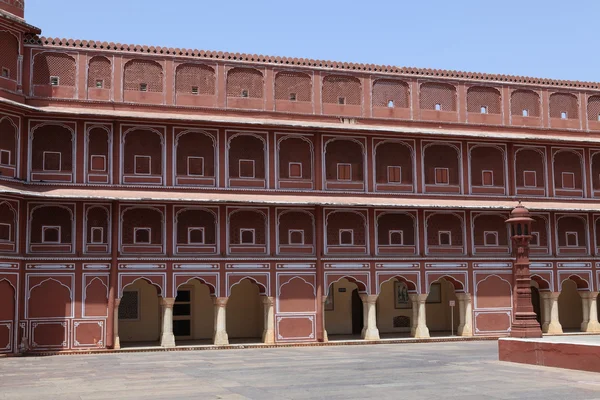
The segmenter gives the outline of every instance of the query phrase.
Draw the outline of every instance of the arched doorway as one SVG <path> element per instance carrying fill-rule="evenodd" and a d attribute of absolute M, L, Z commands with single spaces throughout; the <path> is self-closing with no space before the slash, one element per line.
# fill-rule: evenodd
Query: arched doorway
<path fill-rule="evenodd" d="M 173 331 L 177 345 L 185 345 L 187 341 L 196 344 L 212 344 L 212 338 L 214 331 L 214 306 L 212 297 L 210 287 L 197 279 L 194 279 L 178 287 L 175 302 L 173 309 Z"/>
<path fill-rule="evenodd" d="M 536 315 L 536 319 L 537 321 L 540 325 L 541 327 L 542 321 L 542 312 L 540 294 L 539 290 L 537 286 L 537 282 L 531 281 L 531 298 L 533 309 Z"/>
<path fill-rule="evenodd" d="M 453 332 L 456 336 L 460 322 L 459 303 L 455 293 L 455 287 L 453 283 L 443 278 L 431 283 L 426 303 L 426 316 L 427 326 L 432 336 L 442 336 L 449 335 Z M 450 302 L 454 301 L 454 307 L 451 307 Z"/>
<path fill-rule="evenodd" d="M 571 279 L 567 279 L 562 284 L 562 289 L 558 299 L 559 320 L 564 332 L 572 331 L 570 332 L 581 331 L 581 325 L 583 321 L 583 315 L 582 300 L 579 292 L 577 283 Z"/>
<path fill-rule="evenodd" d="M 232 287 L 227 305 L 226 320 L 226 328 L 229 338 L 230 343 L 240 342 L 247 343 L 261 343 L 264 326 L 264 317 L 263 304 L 259 286 L 253 281 L 249 279 L 244 279 Z"/>
<path fill-rule="evenodd" d="M 329 340 L 342 340 L 351 338 L 356 339 L 361 337 L 364 321 L 363 303 L 360 297 L 360 292 L 357 284 L 344 278 L 330 285 L 325 306 L 325 326 Z"/>
<path fill-rule="evenodd" d="M 124 288 L 119 307 L 119 337 L 122 347 L 133 346 L 155 346 L 159 345 L 161 330 L 161 313 L 160 298 L 156 287 L 143 279 L 138 280 Z"/>
<path fill-rule="evenodd" d="M 6 349 L 4 350 L 0 350 L 0 353 L 11 352 L 15 350 L 16 344 L 14 341 L 14 331 L 16 328 L 14 323 L 15 317 L 15 291 L 11 283 L 7 280 L 0 280 L 0 303 L 2 306 L 0 309 L 0 349 Z"/>
<path fill-rule="evenodd" d="M 409 298 L 409 293 L 414 293 L 414 284 L 398 279 L 391 279 L 381 285 L 380 293 L 377 299 L 377 326 L 381 337 L 387 338 L 400 337 L 406 337 L 410 336 L 412 323 L 417 321 L 412 320 L 414 315 L 412 307 L 412 302 Z"/>

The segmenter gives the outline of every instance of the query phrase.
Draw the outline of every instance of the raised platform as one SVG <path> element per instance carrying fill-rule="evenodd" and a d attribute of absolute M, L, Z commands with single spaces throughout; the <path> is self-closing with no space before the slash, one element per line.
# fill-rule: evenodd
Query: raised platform
<path fill-rule="evenodd" d="M 574 335 L 572 336 L 548 336 L 537 339 L 502 338 L 498 340 L 499 356 L 499 361 L 505 361 L 535 365 L 588 371 L 600 373 L 600 335 Z"/>

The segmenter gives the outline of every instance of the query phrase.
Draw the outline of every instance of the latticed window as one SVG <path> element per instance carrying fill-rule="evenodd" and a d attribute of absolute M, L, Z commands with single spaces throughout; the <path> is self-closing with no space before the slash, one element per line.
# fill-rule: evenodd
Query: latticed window
<path fill-rule="evenodd" d="M 251 211 L 240 211 L 230 216 L 230 231 L 231 237 L 230 239 L 232 244 L 242 244 L 243 242 L 242 231 L 252 231 L 254 238 L 253 244 L 266 244 L 266 225 L 265 216 L 259 212 Z"/>
<path fill-rule="evenodd" d="M 372 94 L 374 107 L 410 108 L 410 104 L 409 100 L 410 94 L 410 90 L 408 84 L 402 81 L 383 79 L 378 79 L 373 84 L 373 89 Z"/>
<path fill-rule="evenodd" d="M 588 114 L 588 120 L 593 121 L 600 121 L 600 96 L 591 96 L 588 100 L 587 112 Z"/>
<path fill-rule="evenodd" d="M 336 245 L 349 244 L 363 246 L 366 244 L 365 228 L 365 220 L 359 214 L 351 212 L 340 212 L 331 214 L 330 215 L 327 220 L 327 241 L 328 245 Z M 350 237 L 352 241 L 344 243 L 342 239 Z M 348 232 L 343 234 L 342 232 Z"/>
<path fill-rule="evenodd" d="M 323 79 L 322 100 L 324 104 L 336 104 L 361 105 L 362 101 L 361 83 L 359 79 L 354 77 L 331 75 L 332 76 L 327 76 Z"/>
<path fill-rule="evenodd" d="M 154 61 L 140 60 L 132 60 L 125 65 L 124 72 L 124 90 L 133 91 L 142 91 L 162 93 L 163 91 L 163 70 L 161 65 Z"/>
<path fill-rule="evenodd" d="M 215 94 L 216 79 L 214 69 L 208 66 L 195 64 L 183 64 L 178 67 L 176 73 L 176 92 L 179 94 L 190 94 L 213 95 Z"/>
<path fill-rule="evenodd" d="M 498 90 L 490 87 L 482 87 L 476 86 L 468 89 L 467 96 L 467 111 L 471 113 L 501 114 L 501 96 Z"/>
<path fill-rule="evenodd" d="M 17 63 L 19 52 L 19 44 L 17 38 L 9 33 L 4 31 L 0 32 L 0 34 L 0 50 L 0 66 L 3 72 L 3 77 L 15 80 L 17 79 Z"/>
<path fill-rule="evenodd" d="M 60 86 L 74 87 L 76 82 L 76 63 L 74 58 L 66 54 L 60 53 L 42 53 L 34 57 L 33 78 L 33 83 L 36 85 L 51 85 L 51 77 L 57 77 Z"/>
<path fill-rule="evenodd" d="M 258 70 L 250 68 L 234 68 L 229 71 L 227 77 L 227 96 L 230 97 L 255 98 L 263 98 L 263 74 Z"/>
<path fill-rule="evenodd" d="M 121 298 L 118 311 L 118 318 L 121 320 L 137 320 L 139 317 L 139 291 L 124 291 Z"/>
<path fill-rule="evenodd" d="M 450 84 L 427 82 L 429 83 L 423 83 L 420 88 L 420 108 L 426 110 L 456 111 L 456 105 L 457 101 L 456 96 L 456 88 Z"/>
<path fill-rule="evenodd" d="M 518 116 L 540 117 L 540 97 L 536 92 L 528 90 L 514 90 L 511 95 L 511 115 Z"/>
<path fill-rule="evenodd" d="M 98 88 L 111 89 L 112 85 L 112 68 L 111 63 L 108 59 L 104 57 L 96 56 L 91 59 L 89 63 L 88 78 L 88 88 Z"/>
<path fill-rule="evenodd" d="M 576 95 L 565 93 L 555 93 L 550 96 L 550 118 L 574 119 L 578 119 L 578 103 Z"/>
<path fill-rule="evenodd" d="M 312 80 L 310 76 L 303 73 L 286 71 L 277 73 L 275 80 L 275 99 L 280 100 L 298 101 L 309 102 L 312 100 Z"/>

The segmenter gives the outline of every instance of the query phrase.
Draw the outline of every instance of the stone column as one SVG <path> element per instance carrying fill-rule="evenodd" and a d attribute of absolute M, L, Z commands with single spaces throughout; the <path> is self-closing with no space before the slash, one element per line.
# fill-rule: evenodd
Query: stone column
<path fill-rule="evenodd" d="M 583 318 L 580 327 L 581 332 L 587 332 L 587 329 L 589 321 L 589 292 L 579 292 L 580 298 L 581 296 L 582 306 L 582 312 Z"/>
<path fill-rule="evenodd" d="M 119 331 L 119 307 L 121 299 L 119 298 L 115 298 L 114 306 L 113 323 L 113 349 L 117 350 L 121 348 L 120 344 Z"/>
<path fill-rule="evenodd" d="M 540 292 L 540 296 L 542 300 L 542 307 L 543 309 L 541 321 L 542 322 L 541 327 L 543 333 L 548 333 L 550 323 L 551 303 L 550 296 L 551 292 Z"/>
<path fill-rule="evenodd" d="M 173 307 L 175 302 L 175 298 L 162 298 L 161 302 L 162 310 L 162 328 L 161 341 L 160 346 L 169 348 L 175 347 L 175 338 L 173 332 Z"/>
<path fill-rule="evenodd" d="M 417 327 L 418 315 L 418 295 L 416 294 L 409 294 L 409 298 L 411 302 L 412 315 L 411 322 L 411 334 L 410 332 L 411 337 L 415 337 L 416 327 Z"/>
<path fill-rule="evenodd" d="M 365 340 L 380 340 L 379 332 L 377 327 L 376 312 L 376 302 L 379 295 L 371 295 L 361 294 L 360 296 L 365 310 L 364 317 L 364 321 L 363 334 L 360 336 Z"/>
<path fill-rule="evenodd" d="M 322 315 L 323 335 L 323 342 L 328 342 L 328 337 L 326 328 L 326 324 L 325 312 L 326 314 L 325 307 L 326 302 L 328 295 L 327 297 L 326 295 L 322 297 Z M 331 287 L 330 290 L 332 290 Z"/>
<path fill-rule="evenodd" d="M 457 333 L 460 336 L 468 337 L 473 336 L 472 311 L 472 296 L 468 293 L 457 293 L 456 296 L 459 302 L 459 306 L 460 322 Z"/>
<path fill-rule="evenodd" d="M 264 328 L 262 338 L 263 343 L 268 344 L 275 344 L 274 321 L 274 305 L 275 301 L 274 297 L 266 297 L 266 295 L 263 299 L 264 313 Z"/>
<path fill-rule="evenodd" d="M 220 297 L 213 300 L 215 306 L 214 315 L 214 328 L 213 343 L 216 345 L 229 345 L 227 330 L 226 332 L 226 307 L 228 299 L 227 297 Z"/>
<path fill-rule="evenodd" d="M 562 327 L 559 320 L 558 299 L 561 292 L 552 292 L 547 296 L 549 297 L 550 315 L 550 322 L 548 328 L 548 334 L 562 334 L 563 332 Z"/>
<path fill-rule="evenodd" d="M 586 333 L 587 332 L 600 333 L 600 323 L 598 320 L 598 310 L 597 306 L 598 296 L 598 292 L 589 292 L 589 321 Z"/>
<path fill-rule="evenodd" d="M 426 322 L 426 300 L 428 296 L 427 294 L 420 294 L 416 296 L 416 302 L 418 306 L 417 323 L 415 329 L 415 333 L 414 338 L 428 338 L 430 337 L 428 328 Z"/>

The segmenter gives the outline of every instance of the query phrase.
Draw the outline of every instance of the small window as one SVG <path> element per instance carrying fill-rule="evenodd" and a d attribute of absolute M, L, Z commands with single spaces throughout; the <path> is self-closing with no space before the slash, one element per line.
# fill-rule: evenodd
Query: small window
<path fill-rule="evenodd" d="M 11 152 L 7 150 L 0 150 L 0 164 L 3 165 L 10 165 L 10 158 Z"/>
<path fill-rule="evenodd" d="M 529 115 L 529 111 L 527 109 L 523 109 L 522 112 L 522 116 L 524 117 L 528 117 Z"/>
<path fill-rule="evenodd" d="M 438 104 L 435 104 L 435 110 L 437 111 L 441 111 L 442 109 L 442 105 L 440 103 L 436 103 Z"/>
<path fill-rule="evenodd" d="M 303 245 L 305 244 L 304 239 L 304 230 L 289 230 L 288 233 L 288 243 L 291 245 Z"/>
<path fill-rule="evenodd" d="M 338 103 L 339 105 L 343 105 L 346 104 L 346 98 L 344 97 L 338 97 Z"/>
<path fill-rule="evenodd" d="M 199 93 L 199 87 L 197 86 L 192 86 L 191 93 L 194 95 L 198 95 Z"/>
<path fill-rule="evenodd" d="M 249 92 L 248 89 L 242 89 L 241 93 L 241 97 L 246 98 L 250 97 L 249 96 Z"/>
<path fill-rule="evenodd" d="M 562 188 L 565 189 L 575 189 L 575 174 L 571 172 L 563 172 L 562 175 Z"/>
<path fill-rule="evenodd" d="M 403 231 L 401 230 L 390 230 L 389 233 L 389 244 L 392 245 L 401 246 L 404 244 L 403 241 Z"/>
<path fill-rule="evenodd" d="M 10 76 L 10 70 L 7 68 L 3 67 L 2 70 L 2 77 L 7 78 L 11 77 Z"/>
<path fill-rule="evenodd" d="M 136 176 L 137 175 L 150 175 L 151 173 L 151 156 L 147 156 L 137 155 L 134 158 L 135 168 L 134 168 Z"/>
<path fill-rule="evenodd" d="M 449 169 L 447 168 L 435 168 L 435 184 L 438 185 L 445 185 L 449 184 Z"/>
<path fill-rule="evenodd" d="M 61 153 L 57 152 L 43 152 L 43 171 L 57 172 L 61 171 Z"/>
<path fill-rule="evenodd" d="M 567 232 L 565 233 L 566 237 L 566 246 L 569 247 L 576 247 L 579 245 L 578 242 L 578 233 L 576 232 Z"/>
<path fill-rule="evenodd" d="M 118 309 L 118 316 L 119 320 L 139 320 L 139 295 L 138 291 L 124 291 L 122 295 Z"/>
<path fill-rule="evenodd" d="M 245 244 L 254 245 L 255 243 L 255 230 L 253 229 L 240 229 L 240 242 L 241 244 Z"/>
<path fill-rule="evenodd" d="M 484 246 L 498 246 L 498 232 L 494 231 L 485 231 L 484 234 Z"/>
<path fill-rule="evenodd" d="M 104 81 L 102 80 L 96 80 L 96 88 L 99 88 L 100 89 L 104 87 Z"/>
<path fill-rule="evenodd" d="M 239 160 L 239 177 L 242 178 L 255 178 L 255 161 L 253 160 Z"/>
<path fill-rule="evenodd" d="M 204 157 L 188 156 L 188 175 L 193 176 L 204 176 Z"/>
<path fill-rule="evenodd" d="M 597 117 L 597 120 L 600 121 L 600 112 Z"/>
<path fill-rule="evenodd" d="M 339 231 L 339 244 L 342 245 L 348 245 L 350 246 L 354 244 L 353 230 L 351 229 L 343 229 Z"/>
<path fill-rule="evenodd" d="M 90 160 L 90 170 L 93 171 L 97 171 L 102 172 L 106 171 L 106 157 L 103 155 L 91 155 Z"/>
<path fill-rule="evenodd" d="M 192 227 L 188 228 L 188 244 L 205 244 L 205 232 L 203 227 Z"/>
<path fill-rule="evenodd" d="M 524 180 L 524 187 L 537 187 L 537 182 L 536 171 L 525 171 L 523 172 Z"/>
<path fill-rule="evenodd" d="M 530 245 L 533 246 L 540 246 L 540 236 L 539 232 L 531 232 L 531 236 Z"/>
<path fill-rule="evenodd" d="M 394 108 L 394 101 L 392 100 L 388 100 L 387 105 L 388 108 Z"/>
<path fill-rule="evenodd" d="M 151 244 L 151 228 L 134 228 L 134 244 Z"/>
<path fill-rule="evenodd" d="M 399 166 L 389 166 L 387 167 L 388 177 L 388 183 L 401 183 L 401 167 Z"/>
<path fill-rule="evenodd" d="M 493 176 L 493 171 L 489 170 L 483 170 L 482 173 L 482 185 L 485 186 L 492 186 L 494 185 Z"/>
<path fill-rule="evenodd" d="M 483 114 L 488 114 L 488 107 L 486 106 L 481 106 L 480 109 L 480 113 Z"/>
<path fill-rule="evenodd" d="M 9 224 L 4 223 L 0 223 L 0 242 L 6 242 L 11 240 L 11 225 Z"/>
<path fill-rule="evenodd" d="M 351 181 L 352 177 L 352 169 L 351 164 L 342 163 L 338 163 L 337 166 L 337 180 L 340 181 Z"/>
<path fill-rule="evenodd" d="M 93 244 L 103 244 L 104 242 L 104 231 L 102 227 L 92 227 L 91 230 L 91 234 L 90 243 Z"/>
<path fill-rule="evenodd" d="M 42 229 L 42 243 L 49 244 L 56 244 L 60 243 L 61 233 L 61 227 L 59 226 L 43 226 Z"/>
<path fill-rule="evenodd" d="M 449 231 L 439 231 L 438 234 L 438 241 L 440 246 L 451 246 L 452 244 L 451 236 L 451 232 Z"/>
<path fill-rule="evenodd" d="M 53 86 L 59 86 L 60 82 L 60 81 L 59 77 L 55 76 L 51 76 L 50 79 L 50 85 Z"/>
<path fill-rule="evenodd" d="M 568 117 L 568 116 L 567 112 L 563 112 L 565 111 L 561 112 L 561 119 L 567 119 Z"/>
<path fill-rule="evenodd" d="M 291 178 L 295 179 L 302 178 L 302 163 L 296 162 L 290 162 L 288 165 L 288 177 Z"/>
<path fill-rule="evenodd" d="M 141 83 L 140 86 L 140 91 L 142 92 L 146 92 L 148 91 L 148 87 L 146 83 Z"/>
<path fill-rule="evenodd" d="M 297 94 L 295 93 L 290 93 L 289 96 L 289 100 L 292 101 L 296 101 L 297 99 Z"/>

